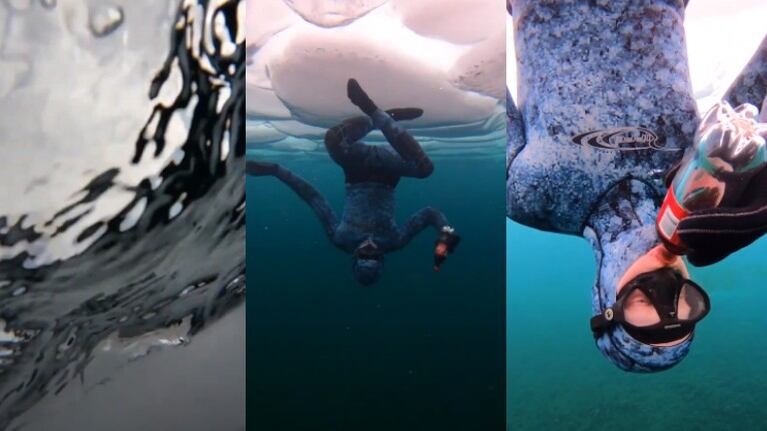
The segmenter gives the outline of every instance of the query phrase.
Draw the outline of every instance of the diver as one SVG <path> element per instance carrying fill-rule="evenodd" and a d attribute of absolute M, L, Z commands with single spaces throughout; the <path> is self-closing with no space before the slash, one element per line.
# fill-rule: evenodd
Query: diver
<path fill-rule="evenodd" d="M 691 146 L 700 121 L 689 78 L 683 24 L 685 1 L 637 0 L 616 0 L 608 2 L 578 1 L 554 4 L 529 0 L 511 1 L 518 66 L 518 106 L 507 92 L 507 216 L 518 222 L 542 230 L 582 236 L 591 243 L 597 262 L 597 277 L 593 286 L 591 327 L 596 345 L 603 355 L 622 370 L 637 372 L 655 372 L 673 367 L 689 353 L 696 325 L 709 313 L 710 303 L 706 292 L 690 279 L 683 259 L 665 249 L 656 233 L 656 216 L 666 191 L 665 172 L 682 158 L 685 149 Z M 759 99 L 749 101 L 759 107 L 765 95 L 763 90 Z"/>
<path fill-rule="evenodd" d="M 426 178 L 433 172 L 433 164 L 416 140 L 397 121 L 414 120 L 424 113 L 420 108 L 403 108 L 384 111 L 378 108 L 354 79 L 347 82 L 347 97 L 366 115 L 347 119 L 326 131 L 325 146 L 332 160 L 343 168 L 345 176 L 345 205 L 340 221 L 323 196 L 308 182 L 277 164 L 250 160 L 246 162 L 246 174 L 257 176 L 273 176 L 286 184 L 311 207 L 319 219 L 330 241 L 337 247 L 354 256 L 352 267 L 355 279 L 362 285 L 371 285 L 379 279 L 383 270 L 385 254 L 405 247 L 415 236 L 429 226 L 439 232 L 434 251 L 434 271 L 438 270 L 449 254 L 453 253 L 460 239 L 442 212 L 430 207 L 423 208 L 410 217 L 402 228 L 397 226 L 394 216 L 395 199 L 394 192 L 401 177 Z M 376 127 L 383 133 L 390 146 L 369 145 L 359 141 Z"/>

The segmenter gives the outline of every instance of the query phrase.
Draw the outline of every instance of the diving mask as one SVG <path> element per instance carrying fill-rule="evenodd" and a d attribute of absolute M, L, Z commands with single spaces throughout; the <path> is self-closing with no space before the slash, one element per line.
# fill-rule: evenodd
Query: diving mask
<path fill-rule="evenodd" d="M 638 275 L 621 289 L 614 304 L 598 315 L 591 318 L 591 327 L 596 339 L 615 325 L 620 324 L 630 336 L 645 344 L 662 344 L 682 339 L 693 332 L 696 323 L 703 319 L 708 313 L 710 309 L 709 297 L 701 287 L 671 268 L 666 267 Z"/>

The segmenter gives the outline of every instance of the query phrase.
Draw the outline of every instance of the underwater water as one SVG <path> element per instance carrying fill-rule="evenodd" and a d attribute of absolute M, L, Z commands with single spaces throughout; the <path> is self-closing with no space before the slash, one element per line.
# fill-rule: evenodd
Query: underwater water
<path fill-rule="evenodd" d="M 244 302 L 244 68 L 244 1 L 40 1 L 8 1 L 0 5 L 0 150 L 6 180 L 0 188 L 0 429 L 51 429 L 37 423 L 33 414 L 12 422 L 37 405 L 61 402 L 51 398 L 82 399 L 70 416 L 62 414 L 56 429 L 78 429 L 76 418 L 110 397 L 88 397 L 87 393 L 100 386 L 118 385 L 109 407 L 119 423 L 128 403 L 119 403 L 121 390 L 140 398 L 141 387 L 130 392 L 118 376 L 126 369 L 136 370 L 139 358 L 153 356 L 138 374 L 163 373 L 156 358 L 173 357 L 161 350 L 189 344 L 197 333 Z M 157 415 L 158 421 L 141 429 L 158 429 L 175 415 L 170 409 L 198 408 L 205 398 L 179 392 L 176 404 L 148 405 L 136 409 L 144 419 Z M 195 429 L 211 429 L 222 422 L 213 413 L 195 424 Z M 152 379 L 156 384 L 179 385 L 168 374 Z M 203 363 L 200 356 L 191 361 L 179 361 L 179 369 Z M 203 355 L 209 349 L 178 349 L 189 354 Z M 216 373 L 216 361 L 206 362 L 207 373 Z M 198 383 L 205 380 L 199 375 L 180 376 Z M 235 349 L 220 350 L 221 354 L 237 354 Z M 244 380 L 244 366 L 240 363 L 239 376 Z M 243 417 L 242 405 L 234 408 Z"/>
<path fill-rule="evenodd" d="M 504 425 L 505 331 L 504 247 L 503 156 L 468 157 L 434 156 L 435 172 L 425 180 L 403 178 L 397 189 L 396 215 L 398 223 L 423 206 L 441 208 L 463 240 L 438 273 L 432 272 L 432 254 L 436 233 L 429 227 L 404 249 L 386 256 L 384 275 L 378 283 L 367 288 L 356 284 L 351 274 L 351 257 L 330 244 L 314 214 L 288 187 L 272 177 L 247 177 L 247 274 L 251 284 L 248 305 L 248 412 L 251 425 L 260 429 L 287 430 L 498 429 Z M 339 214 L 343 204 L 344 178 L 341 169 L 324 154 L 272 153 L 248 149 L 248 158 L 278 162 L 314 184 Z"/>
<path fill-rule="evenodd" d="M 767 416 L 764 407 L 767 402 L 767 374 L 763 371 L 767 360 L 766 319 L 767 292 L 765 288 L 767 240 L 763 239 L 711 268 L 690 268 L 691 278 L 704 287 L 710 295 L 712 311 L 699 325 L 688 357 L 670 370 L 648 375 L 625 373 L 608 362 L 595 347 L 589 327 L 591 307 L 591 288 L 595 275 L 595 263 L 591 247 L 581 238 L 541 232 L 507 220 L 507 430 L 565 429 L 570 430 L 728 430 L 763 429 Z"/>

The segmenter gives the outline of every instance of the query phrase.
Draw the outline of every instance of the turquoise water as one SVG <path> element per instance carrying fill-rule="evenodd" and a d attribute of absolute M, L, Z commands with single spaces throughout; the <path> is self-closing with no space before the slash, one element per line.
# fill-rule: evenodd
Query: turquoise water
<path fill-rule="evenodd" d="M 588 326 L 591 286 L 595 273 L 593 253 L 584 239 L 536 231 L 503 219 L 503 159 L 486 158 L 463 160 L 447 157 L 434 160 L 438 169 L 428 180 L 404 179 L 398 188 L 398 222 L 426 204 L 441 207 L 465 239 L 438 275 L 430 272 L 433 234 L 427 230 L 407 248 L 386 258 L 386 273 L 380 283 L 370 288 L 358 287 L 351 278 L 349 257 L 328 244 L 313 213 L 282 184 L 271 178 L 248 178 L 247 247 L 249 288 L 248 315 L 248 407 L 250 419 L 270 430 L 419 429 L 501 429 L 505 392 L 506 428 L 510 430 L 695 430 L 762 429 L 767 418 L 763 407 L 767 402 L 767 341 L 762 338 L 767 322 L 762 311 L 767 304 L 766 239 L 710 268 L 691 268 L 693 278 L 709 290 L 713 312 L 700 324 L 690 356 L 672 370 L 652 375 L 626 374 L 613 366 L 595 349 Z M 269 156 L 312 182 L 340 212 L 343 198 L 343 173 L 323 155 L 285 155 Z M 509 269 L 504 280 L 504 229 L 507 233 L 505 262 Z"/>
<path fill-rule="evenodd" d="M 712 312 L 698 327 L 691 352 L 684 361 L 671 370 L 651 375 L 628 374 L 620 371 L 603 358 L 594 345 L 589 328 L 591 286 L 595 276 L 594 258 L 590 247 L 584 239 L 538 231 L 507 221 L 507 386 L 507 430 L 565 429 L 570 430 L 763 430 L 767 421 L 767 340 L 764 336 L 767 322 L 764 311 L 767 306 L 767 240 L 763 239 L 711 268 L 691 268 L 692 277 L 708 290 L 712 304 Z"/>
<path fill-rule="evenodd" d="M 432 271 L 432 251 L 436 233 L 429 229 L 419 235 L 407 248 L 387 256 L 385 273 L 379 283 L 370 287 L 357 286 L 351 276 L 351 258 L 330 245 L 312 211 L 283 184 L 271 177 L 247 178 L 248 376 L 248 421 L 261 430 L 333 430 L 502 429 L 505 422 L 505 371 L 504 162 L 503 157 L 458 158 L 434 157 L 435 173 L 427 180 L 403 179 L 397 189 L 397 219 L 400 224 L 411 214 L 427 204 L 442 209 L 462 237 L 462 243 L 437 274 Z M 343 203 L 343 172 L 325 155 L 276 153 L 259 159 L 279 162 L 316 185 L 339 213 Z"/>

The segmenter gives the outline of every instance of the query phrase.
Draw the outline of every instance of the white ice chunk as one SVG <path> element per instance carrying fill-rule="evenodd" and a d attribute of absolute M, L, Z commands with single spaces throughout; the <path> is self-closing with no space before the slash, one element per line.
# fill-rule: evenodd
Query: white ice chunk
<path fill-rule="evenodd" d="M 499 100 L 505 100 L 505 83 L 506 53 L 505 49 L 506 39 L 505 27 L 502 25 L 495 34 L 484 41 L 477 44 L 469 51 L 459 59 L 449 73 L 450 81 L 455 85 L 460 88 L 476 92 L 493 97 Z"/>
<path fill-rule="evenodd" d="M 325 32 L 321 31 L 307 31 L 295 36 L 287 45 L 281 55 L 276 55 L 269 63 L 273 87 L 277 95 L 289 108 L 295 118 L 309 124 L 325 127 L 333 126 L 339 119 L 361 114 L 359 110 L 346 97 L 346 83 L 350 77 L 356 78 L 377 104 L 384 108 L 416 106 L 424 109 L 424 116 L 414 122 L 420 125 L 450 124 L 475 121 L 489 117 L 498 100 L 477 94 L 461 91 L 450 84 L 445 73 L 426 59 L 410 56 L 392 47 L 384 38 L 362 37 L 346 31 Z"/>
<path fill-rule="evenodd" d="M 318 26 L 325 27 L 333 27 L 347 24 L 364 15 L 387 1 L 385 0 L 285 0 L 286 4 L 307 21 Z"/>
<path fill-rule="evenodd" d="M 249 144 L 261 144 L 278 141 L 286 137 L 285 134 L 277 130 L 272 126 L 264 122 L 246 122 L 246 139 Z"/>
<path fill-rule="evenodd" d="M 493 1 L 461 0 L 391 0 L 392 7 L 402 18 L 404 25 L 424 36 L 440 38 L 453 43 L 462 44 L 479 42 L 492 36 L 504 28 L 504 22 L 506 14 L 504 3 Z"/>
<path fill-rule="evenodd" d="M 277 149 L 288 150 L 310 151 L 314 151 L 318 149 L 318 142 L 307 139 L 290 137 L 281 141 L 270 144 L 270 146 Z"/>
<path fill-rule="evenodd" d="M 255 49 L 265 44 L 271 36 L 283 30 L 291 25 L 301 21 L 301 19 L 291 8 L 287 6 L 283 0 L 247 0 L 247 18 L 246 22 L 247 30 L 246 40 L 247 46 Z"/>
<path fill-rule="evenodd" d="M 246 107 L 248 114 L 266 119 L 291 119 L 290 113 L 283 103 L 280 101 L 272 90 L 255 87 L 248 85 L 246 91 Z"/>
<path fill-rule="evenodd" d="M 296 137 L 313 138 L 320 138 L 324 136 L 327 130 L 326 128 L 312 126 L 297 121 L 289 120 L 283 121 L 271 121 L 270 124 L 278 131 L 284 134 Z"/>

